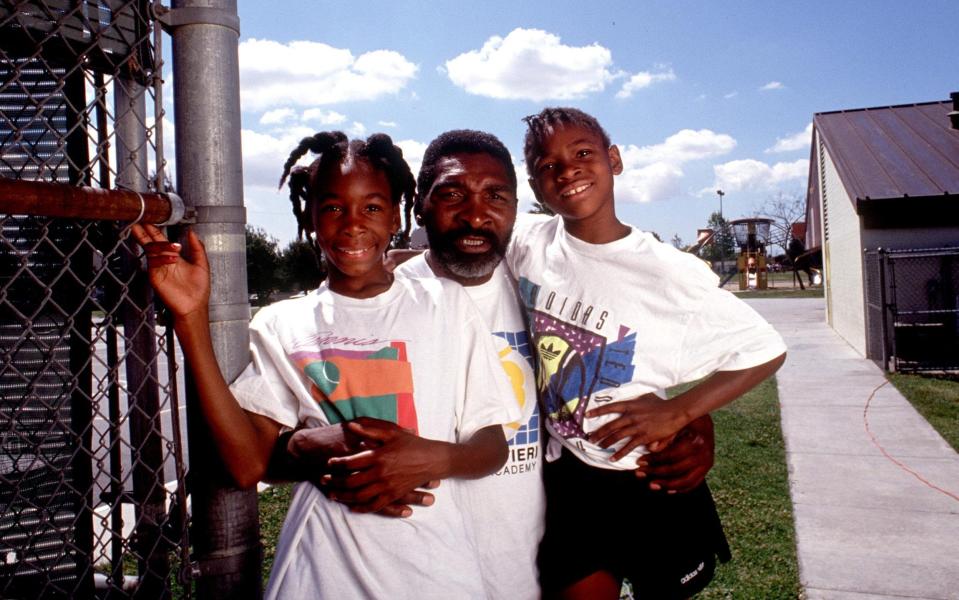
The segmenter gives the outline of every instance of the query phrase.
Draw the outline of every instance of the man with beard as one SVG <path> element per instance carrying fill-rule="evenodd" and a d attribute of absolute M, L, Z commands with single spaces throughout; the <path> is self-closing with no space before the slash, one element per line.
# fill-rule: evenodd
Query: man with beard
<path fill-rule="evenodd" d="M 505 428 L 510 451 L 506 464 L 495 474 L 465 483 L 463 509 L 471 520 L 484 581 L 490 598 L 540 598 L 536 561 L 537 547 L 545 526 L 545 495 L 543 490 L 539 411 L 537 405 L 532 349 L 517 299 L 516 288 L 503 260 L 517 213 L 517 181 L 510 154 L 495 136 L 475 131 L 457 130 L 441 134 L 427 147 L 417 182 L 418 192 L 413 211 L 418 224 L 426 229 L 430 249 L 397 267 L 397 276 L 449 278 L 463 285 L 490 329 L 502 365 L 509 376 L 522 417 Z"/>
<path fill-rule="evenodd" d="M 511 235 L 517 212 L 517 180 L 510 153 L 496 137 L 482 132 L 459 130 L 442 133 L 427 147 L 417 182 L 417 194 L 414 211 L 417 222 L 426 229 L 430 249 L 415 256 L 396 268 L 397 277 L 444 277 L 459 282 L 475 302 L 492 333 L 503 366 L 513 385 L 515 399 L 524 414 L 519 422 L 507 425 L 510 451 L 508 461 L 499 472 L 464 485 L 463 509 L 473 524 L 481 568 L 490 598 L 538 598 L 540 594 L 535 560 L 538 544 L 543 531 L 545 501 L 541 477 L 542 451 L 532 352 L 514 282 L 502 261 Z M 707 417 L 690 424 L 669 446 L 649 455 L 636 474 L 649 480 L 651 488 L 673 493 L 692 489 L 703 480 L 713 461 L 712 421 Z M 349 452 L 361 444 L 374 445 L 389 441 L 345 439 L 342 433 L 324 428 L 297 431 L 279 451 L 295 456 L 299 466 L 327 471 L 326 458 Z M 322 475 L 320 484 L 332 497 L 363 510 L 374 474 L 343 474 L 334 472 Z M 404 501 L 380 512 L 401 517 L 411 515 L 410 505 L 431 505 L 434 497 L 422 489 L 411 491 Z"/>

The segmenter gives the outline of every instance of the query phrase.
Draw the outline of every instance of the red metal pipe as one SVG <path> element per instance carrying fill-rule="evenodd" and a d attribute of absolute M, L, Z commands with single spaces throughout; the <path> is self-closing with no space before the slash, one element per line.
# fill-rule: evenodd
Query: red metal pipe
<path fill-rule="evenodd" d="M 38 181 L 28 181 L 0 178 L 0 214 L 30 215 L 72 219 L 134 221 L 156 224 L 169 224 L 175 211 L 181 213 L 181 218 L 176 218 L 177 223 L 182 219 L 182 201 L 168 194 L 151 192 L 138 193 L 126 190 L 111 190 Z"/>

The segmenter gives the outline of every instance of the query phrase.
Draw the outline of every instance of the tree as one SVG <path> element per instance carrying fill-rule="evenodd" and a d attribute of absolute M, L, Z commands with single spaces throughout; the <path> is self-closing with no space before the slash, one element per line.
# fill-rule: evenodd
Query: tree
<path fill-rule="evenodd" d="M 676 248 L 681 250 L 685 250 L 686 245 L 682 239 L 678 234 L 674 234 L 670 241 L 671 244 Z"/>
<path fill-rule="evenodd" d="M 325 267 L 321 263 L 310 242 L 301 240 L 290 242 L 282 252 L 280 274 L 281 288 L 290 291 L 307 291 L 317 288 L 326 275 Z"/>
<path fill-rule="evenodd" d="M 801 193 L 788 194 L 780 191 L 773 197 L 768 199 L 757 211 L 759 215 L 774 220 L 770 227 L 770 245 L 779 246 L 783 252 L 787 254 L 792 236 L 793 225 L 804 221 L 806 205 L 805 198 Z"/>
<path fill-rule="evenodd" d="M 278 240 L 267 234 L 265 230 L 247 225 L 245 229 L 248 290 L 254 303 L 259 306 L 263 306 L 269 303 L 270 297 L 279 287 L 279 281 L 278 273 L 280 265 L 280 258 L 278 250 Z"/>
<path fill-rule="evenodd" d="M 717 232 L 710 243 L 703 248 L 700 254 L 700 257 L 710 262 L 729 261 L 735 259 L 735 244 L 732 229 L 727 220 L 717 212 L 713 212 L 709 217 L 708 226 Z"/>

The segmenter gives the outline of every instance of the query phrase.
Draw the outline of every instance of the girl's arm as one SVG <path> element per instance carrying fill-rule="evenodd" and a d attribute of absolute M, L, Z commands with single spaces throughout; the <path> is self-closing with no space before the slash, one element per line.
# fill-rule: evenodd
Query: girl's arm
<path fill-rule="evenodd" d="M 363 417 L 350 422 L 346 427 L 353 433 L 377 447 L 346 457 L 330 459 L 329 464 L 332 473 L 323 479 L 331 498 L 349 505 L 354 512 L 377 512 L 428 482 L 452 477 L 472 479 L 482 477 L 496 471 L 505 463 L 508 453 L 502 426 L 494 425 L 479 429 L 467 442 L 455 443 L 426 439 L 399 428 L 390 423 Z"/>
<path fill-rule="evenodd" d="M 718 371 L 692 388 L 667 402 L 651 393 L 635 399 L 611 403 L 591 410 L 586 413 L 587 418 L 610 414 L 619 414 L 617 418 L 605 424 L 588 436 L 590 441 L 607 448 L 622 440 L 629 438 L 626 444 L 610 457 L 614 461 L 621 459 L 638 446 L 670 437 L 694 420 L 728 404 L 750 390 L 777 371 L 784 362 L 786 354 L 784 353 L 768 362 L 747 369 L 732 371 Z"/>
<path fill-rule="evenodd" d="M 202 413 L 220 453 L 222 460 L 239 488 L 252 487 L 264 477 L 272 450 L 280 431 L 280 425 L 267 417 L 246 411 L 239 406 L 221 372 L 214 353 L 208 320 L 206 314 L 174 319 L 174 328 L 195 383 Z"/>
<path fill-rule="evenodd" d="M 278 437 L 280 426 L 269 418 L 247 412 L 239 406 L 221 372 L 216 359 L 211 337 L 208 313 L 210 289 L 209 266 L 202 242 L 192 230 L 188 231 L 188 260 L 180 255 L 181 244 L 169 242 L 160 229 L 151 225 L 133 225 L 130 232 L 146 251 L 150 282 L 173 315 L 174 329 L 180 341 L 185 360 L 193 376 L 200 401 L 201 410 L 227 469 L 239 487 L 252 487 L 264 475 L 274 443 Z"/>

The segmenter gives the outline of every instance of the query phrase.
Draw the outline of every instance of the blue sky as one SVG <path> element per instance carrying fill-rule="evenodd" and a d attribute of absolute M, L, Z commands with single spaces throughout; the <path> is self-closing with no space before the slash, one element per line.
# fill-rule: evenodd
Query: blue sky
<path fill-rule="evenodd" d="M 469 127 L 494 132 L 511 150 L 520 176 L 521 209 L 531 202 L 522 161 L 523 117 L 549 105 L 574 105 L 596 115 L 622 150 L 627 170 L 617 181 L 617 211 L 622 220 L 670 239 L 675 233 L 689 243 L 718 205 L 717 187 L 726 191 L 723 208 L 727 219 L 753 215 L 766 199 L 778 194 L 803 195 L 807 178 L 811 119 L 814 112 L 946 99 L 959 88 L 954 28 L 959 16 L 956 0 L 831 2 L 564 2 L 335 2 L 239 0 L 242 35 L 240 49 L 245 195 L 249 221 L 286 244 L 296 233 L 286 194 L 275 190 L 284 159 L 300 138 L 318 130 L 341 129 L 354 136 L 384 131 L 400 143 L 415 171 L 426 143 L 444 130 Z"/>

